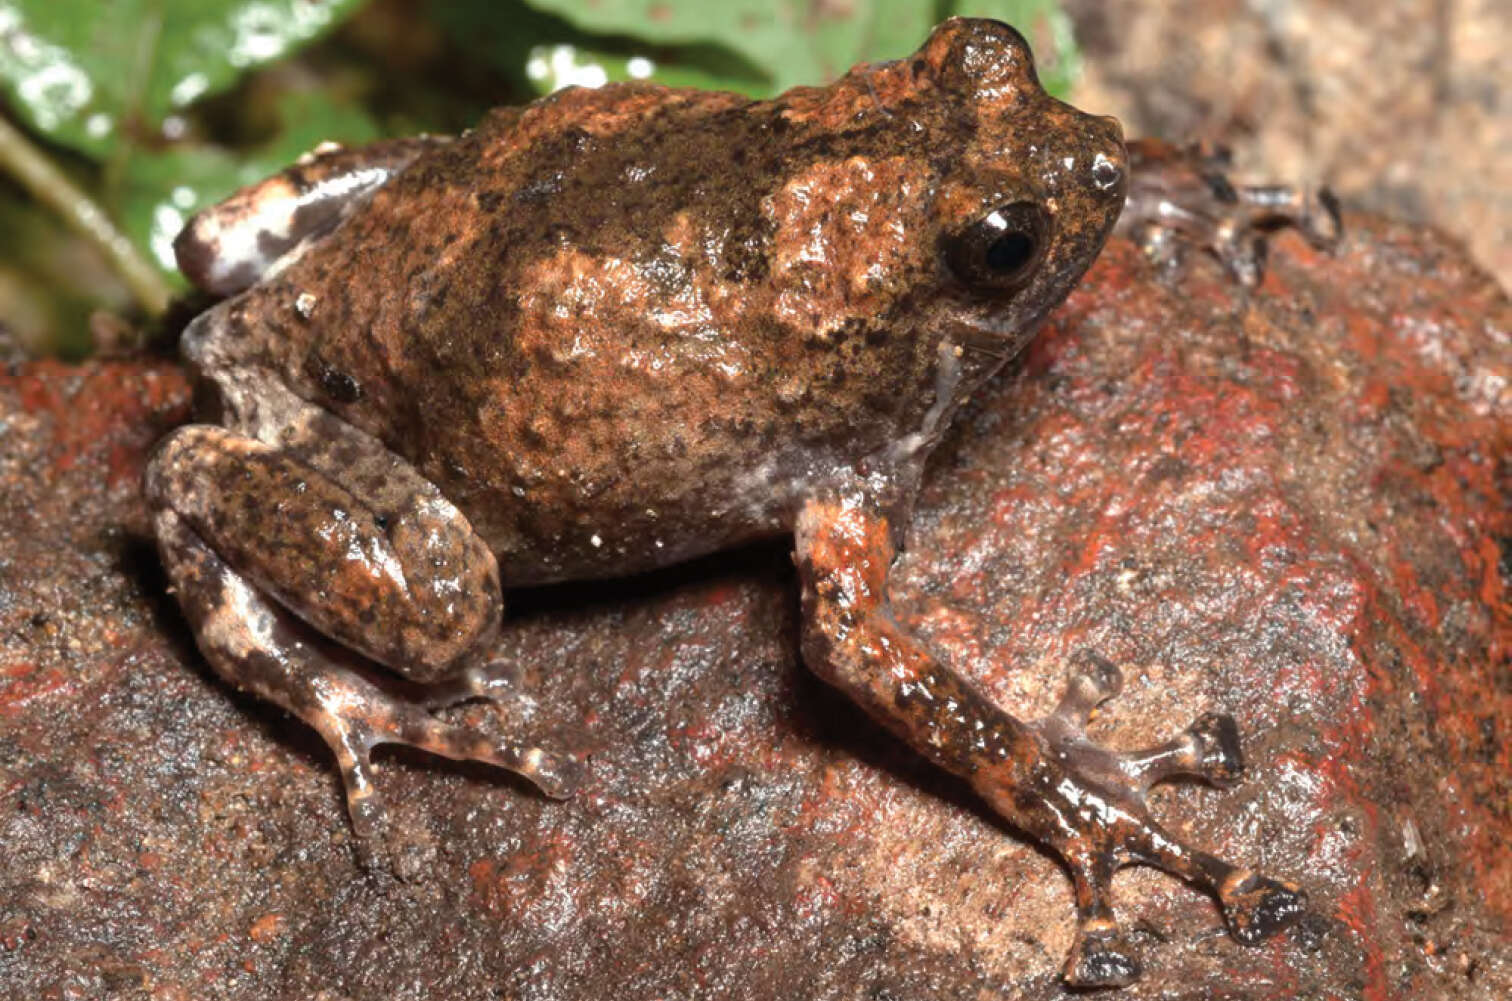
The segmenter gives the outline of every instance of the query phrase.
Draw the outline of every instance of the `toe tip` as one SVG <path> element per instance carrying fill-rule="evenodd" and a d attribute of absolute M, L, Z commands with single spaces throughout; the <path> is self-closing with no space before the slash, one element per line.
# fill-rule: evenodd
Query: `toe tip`
<path fill-rule="evenodd" d="M 1250 874 L 1223 895 L 1225 914 L 1232 936 L 1241 943 L 1247 945 L 1258 944 L 1294 923 L 1306 912 L 1307 895 L 1295 885 Z"/>
<path fill-rule="evenodd" d="M 1090 649 L 1080 649 L 1072 658 L 1073 677 L 1085 680 L 1097 693 L 1099 700 L 1104 700 L 1115 697 L 1121 691 L 1123 684 L 1123 676 L 1121 670 L 1113 663 Z"/>
<path fill-rule="evenodd" d="M 1199 718 L 1189 730 L 1197 743 L 1201 760 L 1200 771 L 1207 780 L 1220 787 L 1232 786 L 1241 779 L 1244 769 L 1244 762 L 1237 725 L 1233 717 L 1226 714 L 1209 713 Z"/>
<path fill-rule="evenodd" d="M 552 755 L 542 754 L 528 774 L 529 778 L 543 794 L 552 799 L 563 800 L 572 798 L 582 785 L 586 775 L 586 765 L 579 759 L 562 755 Z"/>
<path fill-rule="evenodd" d="M 1133 983 L 1140 977 L 1142 970 L 1135 952 L 1122 935 L 1114 934 L 1088 935 L 1079 939 L 1068 958 L 1063 971 L 1063 978 L 1070 987 L 1084 988 L 1123 987 Z"/>

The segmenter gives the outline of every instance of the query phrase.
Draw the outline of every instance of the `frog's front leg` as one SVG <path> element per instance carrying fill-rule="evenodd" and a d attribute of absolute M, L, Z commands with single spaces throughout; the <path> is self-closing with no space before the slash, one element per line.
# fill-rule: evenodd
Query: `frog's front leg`
<path fill-rule="evenodd" d="M 1317 249 L 1332 249 L 1343 238 L 1339 204 L 1329 189 L 1280 185 L 1236 185 L 1228 179 L 1230 160 L 1227 151 L 1199 145 L 1178 146 L 1161 140 L 1143 139 L 1127 142 L 1131 175 L 1125 207 L 1117 222 L 1118 230 L 1136 241 L 1150 258 L 1166 265 L 1179 259 L 1184 243 L 1205 249 L 1218 258 L 1241 285 L 1255 287 L 1262 277 L 1266 236 L 1272 229 L 1293 226 Z"/>
<path fill-rule="evenodd" d="M 1139 960 L 1114 920 L 1110 885 L 1115 870 L 1131 864 L 1155 865 L 1219 897 L 1231 934 L 1245 944 L 1261 941 L 1302 914 L 1306 899 L 1298 887 L 1259 876 L 1178 842 L 1149 817 L 1144 796 L 1149 785 L 1177 775 L 1197 775 L 1222 786 L 1235 781 L 1242 769 L 1236 731 L 1229 716 L 1204 716 L 1177 739 L 1139 753 L 1116 753 L 1088 741 L 1083 729 L 1093 708 L 1119 691 L 1118 669 L 1097 657 L 1084 654 L 1055 713 L 1027 723 L 1001 710 L 977 688 L 931 656 L 891 615 L 887 587 L 894 551 L 888 524 L 861 496 L 810 500 L 795 527 L 803 591 L 804 653 L 811 668 L 855 699 L 872 716 L 940 766 L 966 779 L 1004 818 L 1057 853 L 1073 877 L 1079 931 L 1062 973 L 1069 984 L 1084 987 L 1125 985 L 1139 976 Z"/>
<path fill-rule="evenodd" d="M 379 743 L 405 743 L 449 758 L 485 761 L 521 774 L 553 797 L 572 793 L 575 763 L 532 747 L 492 740 L 440 722 L 423 708 L 373 683 L 374 672 L 348 650 L 378 661 L 419 683 L 445 682 L 481 661 L 495 636 L 502 605 L 496 562 L 460 512 L 409 465 L 362 432 L 294 397 L 271 380 L 259 388 L 256 414 L 226 412 L 241 431 L 207 424 L 180 428 L 161 444 L 147 471 L 147 489 L 163 559 L 202 652 L 222 677 L 286 708 L 321 733 L 339 760 L 360 850 L 369 851 L 384 817 L 374 792 L 369 753 Z"/>

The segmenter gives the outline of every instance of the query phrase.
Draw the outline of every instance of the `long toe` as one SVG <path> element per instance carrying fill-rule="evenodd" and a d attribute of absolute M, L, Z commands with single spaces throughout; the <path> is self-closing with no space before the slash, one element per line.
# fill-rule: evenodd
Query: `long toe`
<path fill-rule="evenodd" d="M 519 664 L 501 659 L 496 659 L 466 670 L 449 679 L 428 685 L 418 701 L 419 705 L 434 711 L 475 699 L 504 703 L 518 698 L 526 692 L 522 681 L 523 669 Z"/>

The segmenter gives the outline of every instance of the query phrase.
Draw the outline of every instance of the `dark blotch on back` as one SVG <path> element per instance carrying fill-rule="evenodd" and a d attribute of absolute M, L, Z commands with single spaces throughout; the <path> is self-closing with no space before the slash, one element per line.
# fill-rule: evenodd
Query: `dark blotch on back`
<path fill-rule="evenodd" d="M 782 118 L 771 104 L 710 108 L 699 100 L 665 104 L 624 132 L 603 139 L 572 128 L 530 150 L 530 175 L 512 179 L 513 189 L 490 191 L 487 178 L 470 178 L 485 187 L 473 195 L 482 206 L 498 195 L 509 195 L 520 212 L 501 212 L 502 231 L 492 236 L 518 266 L 555 254 L 564 231 L 579 249 L 645 261 L 659 253 L 662 235 L 679 212 L 687 212 L 704 232 L 726 231 L 721 272 L 731 282 L 757 282 L 766 279 L 768 240 L 761 214 L 761 201 L 816 163 L 853 157 L 917 156 L 944 168 L 952 162 L 960 145 L 969 143 L 976 128 L 973 110 L 925 89 L 919 105 L 866 116 L 852 129 L 838 131 Z M 956 149 L 939 149 L 940 138 L 954 136 Z M 504 137 L 478 135 L 474 141 L 490 144 Z M 909 121 L 922 121 L 924 129 L 908 128 Z M 644 166 L 643 180 L 633 175 Z"/>

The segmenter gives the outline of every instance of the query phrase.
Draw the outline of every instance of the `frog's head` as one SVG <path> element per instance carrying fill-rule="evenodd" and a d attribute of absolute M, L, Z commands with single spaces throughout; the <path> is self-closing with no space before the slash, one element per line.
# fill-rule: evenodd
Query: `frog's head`
<path fill-rule="evenodd" d="M 944 427 L 957 403 L 1027 340 L 1093 262 L 1123 207 L 1127 166 L 1121 130 L 1114 119 L 1088 115 L 1049 96 L 1038 83 L 1028 45 L 1014 29 L 995 21 L 955 18 L 942 23 L 914 55 L 894 62 L 859 66 L 831 87 L 798 89 L 748 109 L 757 137 L 736 144 L 710 130 L 708 140 L 730 146 L 729 159 L 765 164 L 769 173 L 755 180 L 733 171 L 727 184 L 706 185 L 713 201 L 758 196 L 767 243 L 757 293 L 725 300 L 769 316 L 805 349 L 785 352 L 783 371 L 795 382 L 817 387 L 846 414 L 848 433 L 866 448 L 889 436 L 927 443 Z M 720 152 L 711 149 L 701 160 L 717 163 Z"/>
<path fill-rule="evenodd" d="M 996 353 L 1007 356 L 1021 347 L 1052 308 L 1062 301 L 1096 257 L 1123 207 L 1127 164 L 1121 129 L 1116 119 L 1086 114 L 1049 96 L 1039 84 L 1028 45 L 1015 29 L 991 20 L 953 18 L 939 26 L 907 65 L 920 86 L 938 155 L 936 193 L 928 210 L 936 251 L 930 294 L 920 304 L 928 333 L 952 340 L 994 344 Z"/>

